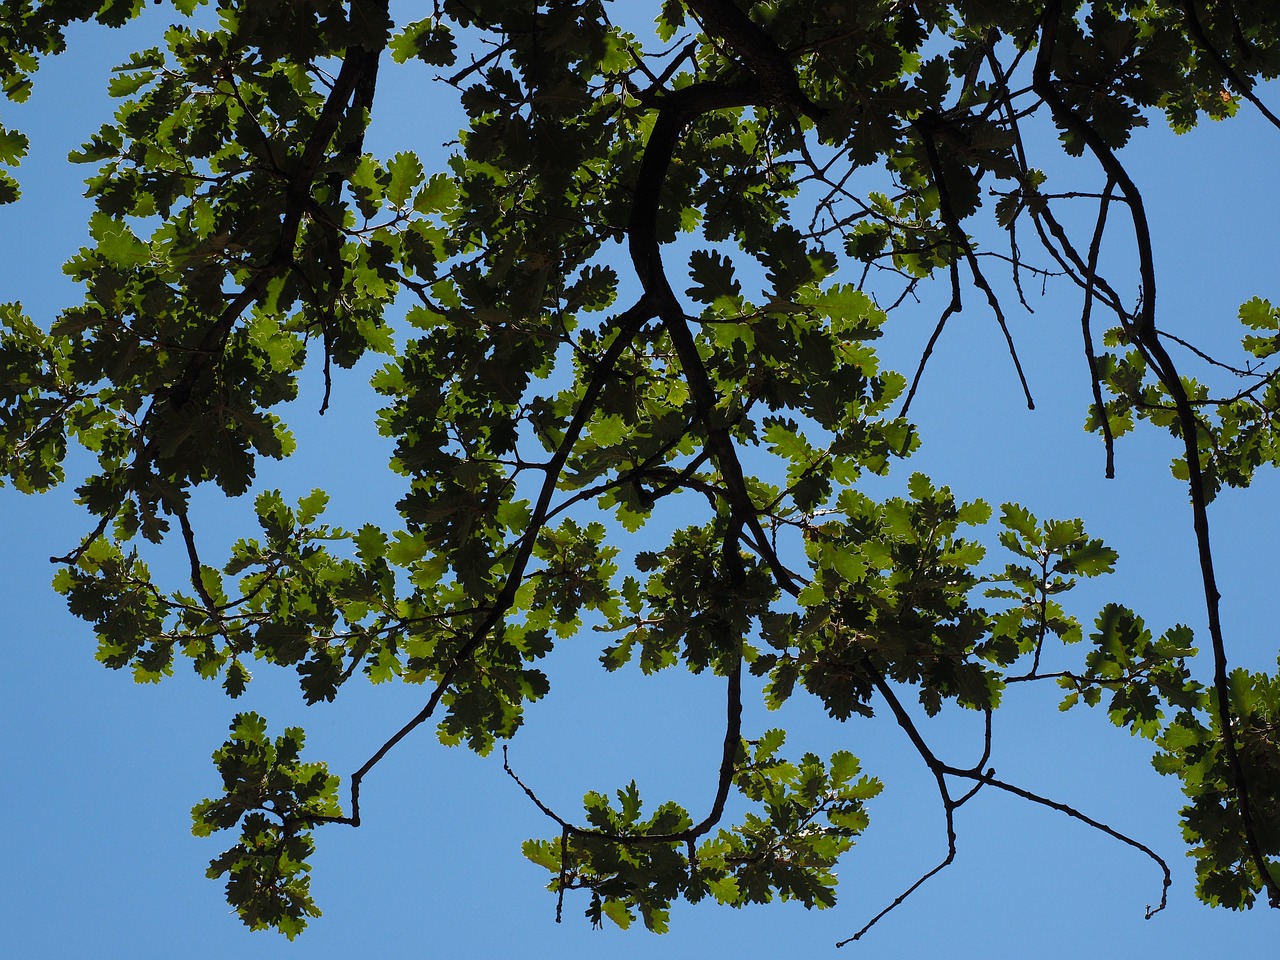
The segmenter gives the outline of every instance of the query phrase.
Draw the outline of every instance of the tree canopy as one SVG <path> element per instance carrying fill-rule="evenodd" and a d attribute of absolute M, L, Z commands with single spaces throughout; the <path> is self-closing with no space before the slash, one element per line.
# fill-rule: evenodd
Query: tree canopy
<path fill-rule="evenodd" d="M 1231 668 L 1210 536 L 1211 501 L 1278 460 L 1280 309 L 1259 296 L 1239 305 L 1239 349 L 1223 352 L 1219 329 L 1195 343 L 1162 327 L 1154 250 L 1140 180 L 1123 153 L 1136 128 L 1163 121 L 1180 131 L 1252 109 L 1280 128 L 1257 89 L 1280 71 L 1280 10 L 1255 2 L 671 0 L 616 9 L 597 0 L 453 0 L 401 8 L 384 0 L 174 0 L 163 45 L 136 51 L 110 83 L 119 108 L 70 158 L 89 174 L 91 242 L 65 265 L 84 302 L 40 323 L 14 302 L 0 307 L 0 461 L 5 481 L 30 494 L 72 479 L 88 517 L 83 538 L 55 560 L 54 587 L 97 634 L 99 662 L 151 684 L 185 665 L 239 699 L 257 666 L 293 671 L 307 704 L 335 700 L 351 682 L 420 684 L 421 710 L 384 735 L 358 770 L 334 772 L 305 752 L 303 730 L 240 711 L 214 760 L 222 791 L 193 808 L 194 832 L 232 836 L 209 869 L 246 925 L 297 935 L 318 912 L 308 880 L 317 834 L 359 824 L 362 782 L 405 737 L 432 725 L 442 743 L 493 752 L 549 826 L 523 847 L 563 906 L 580 906 L 590 920 L 665 930 L 673 901 L 835 903 L 837 862 L 868 827 L 881 780 L 846 749 L 823 757 L 742 722 L 745 698 L 815 697 L 835 723 L 888 714 L 934 780 L 948 840 L 942 859 L 849 938 L 856 939 L 956 857 L 956 812 L 979 792 L 1001 792 L 1070 816 L 1151 858 L 1163 898 L 1171 877 L 1162 853 L 1073 806 L 997 775 L 991 760 L 1003 691 L 1015 683 L 1058 688 L 1063 709 L 1093 705 L 1153 745 L 1155 770 L 1179 779 L 1187 799 L 1180 818 L 1205 903 L 1236 909 L 1280 901 L 1280 675 Z M 1111 477 L 1116 445 L 1135 428 L 1171 433 L 1202 581 L 1207 636 L 1155 626 L 1121 602 L 1083 613 L 1070 590 L 1112 572 L 1118 555 L 1076 519 L 1039 518 L 1019 504 L 964 501 L 908 463 L 921 438 L 909 409 L 946 325 L 964 309 L 991 317 L 1008 350 L 985 361 L 1032 407 L 1037 371 L 1023 368 L 1009 319 L 1027 284 L 1078 286 L 1080 354 L 1080 411 Z M 559 810 L 505 754 L 529 703 L 555 693 L 539 660 L 595 638 L 602 669 L 704 673 L 723 704 L 723 746 L 705 809 L 641 797 L 636 781 Z M 328 524 L 323 489 L 296 500 L 255 484 L 259 460 L 289 458 L 296 442 L 279 409 L 298 397 L 303 369 L 319 369 L 325 412 L 334 378 L 371 354 L 382 408 L 371 428 L 395 443 L 390 469 L 405 481 L 398 526 Z M 454 96 L 468 118 L 439 170 L 410 150 L 377 157 L 364 148 L 382 73 L 414 62 L 438 77 L 423 97 Z M 144 11 L 142 0 L 12 0 L 0 18 L 0 85 L 22 102 L 75 21 L 118 27 Z M 881 366 L 873 342 L 907 315 L 928 283 L 948 291 L 918 365 L 901 373 Z M 966 709 L 983 718 L 977 763 L 959 766 L 930 744 L 918 717 Z M 211 556 L 196 495 L 252 496 L 258 528 L 235 531 L 226 556 Z M 0 126 L 0 203 L 18 199 L 26 136 Z M 1096 186 L 1061 189 L 1044 169 L 1046 152 L 1082 158 Z M 1132 249 L 1133 268 L 1109 269 L 1100 249 L 1109 236 Z M 907 476 L 893 497 L 867 479 Z M 651 34 L 629 26 L 642 6 Z"/>

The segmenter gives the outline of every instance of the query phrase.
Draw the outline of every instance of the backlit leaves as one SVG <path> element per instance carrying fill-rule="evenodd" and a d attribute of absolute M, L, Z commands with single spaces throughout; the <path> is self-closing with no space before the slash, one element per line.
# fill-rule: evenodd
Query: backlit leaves
<path fill-rule="evenodd" d="M 1182 711 L 1157 740 L 1162 752 L 1152 761 L 1161 773 L 1178 776 L 1189 802 L 1181 811 L 1184 834 L 1196 863 L 1197 893 L 1204 901 L 1238 910 L 1252 906 L 1263 883 L 1245 842 L 1240 800 L 1230 788 L 1235 778 L 1216 712 L 1208 708 L 1202 712 Z M 1280 715 L 1280 688 L 1272 677 L 1238 668 L 1229 676 L 1238 761 L 1247 778 L 1254 834 L 1273 872 L 1280 868 L 1280 805 L 1280 741 L 1277 736 L 1277 719 Z"/>
<path fill-rule="evenodd" d="M 835 876 L 831 869 L 869 823 L 865 804 L 883 789 L 879 780 L 860 774 L 859 760 L 845 750 L 835 753 L 828 763 L 810 752 L 794 763 L 777 756 L 786 736 L 782 730 L 768 730 L 759 739 L 741 743 L 732 783 L 750 807 L 740 824 L 699 842 L 690 815 L 675 803 L 664 803 L 646 818 L 636 782 L 616 791 L 614 799 L 594 791 L 583 798 L 587 827 L 567 828 L 563 841 L 527 841 L 524 856 L 556 875 L 548 889 L 591 891 L 586 916 L 597 926 L 606 918 L 624 929 L 639 918 L 649 931 L 666 931 L 671 903 L 680 897 L 694 903 L 707 898 L 734 907 L 777 900 L 798 900 L 807 907 L 825 908 L 835 904 Z"/>
<path fill-rule="evenodd" d="M 1128 606 L 1106 603 L 1088 634 L 1072 608 L 1076 582 L 1112 573 L 1118 557 L 1077 520 L 1042 520 L 1020 505 L 965 501 L 921 473 L 895 478 L 922 435 L 901 411 L 908 379 L 882 367 L 873 343 L 928 277 L 967 278 L 994 301 L 980 265 L 1008 259 L 1024 283 L 1018 236 L 1041 235 L 1054 261 L 1120 323 L 1103 337 L 1087 427 L 1114 441 L 1144 420 L 1192 443 L 1172 471 L 1214 493 L 1278 462 L 1277 309 L 1257 296 L 1239 307 L 1246 359 L 1179 376 L 1166 352 L 1190 344 L 1152 328 L 1089 269 L 1052 213 L 1065 197 L 1030 159 L 1020 122 L 1051 111 L 1067 153 L 1113 156 L 1159 108 L 1177 129 L 1234 114 L 1242 90 L 1280 70 L 1276 25 L 1265 4 L 1207 9 L 1163 3 L 1067 10 L 1054 23 L 1045 4 L 759 3 L 725 36 L 696 4 L 656 3 L 658 45 L 614 26 L 599 3 L 448 3 L 403 25 L 368 0 L 219 4 L 215 19 L 195 0 L 174 0 L 164 44 L 134 53 L 108 80 L 116 112 L 70 156 L 88 172 L 89 242 L 64 267 L 84 299 L 51 319 L 0 306 L 0 467 L 24 493 L 61 483 L 70 443 L 85 448 L 75 493 L 91 517 L 86 537 L 62 557 L 54 586 L 96 633 L 101 663 L 156 683 L 183 664 L 240 698 L 258 669 L 290 670 L 307 704 L 335 699 L 351 681 L 420 683 L 439 741 L 484 753 L 516 733 L 551 683 L 537 664 L 559 644 L 600 633 L 603 668 L 684 669 L 734 690 L 749 671 L 770 708 L 807 693 L 839 721 L 888 710 L 901 725 L 957 705 L 991 714 L 1008 684 L 1054 680 L 1072 703 L 1104 704 L 1114 723 L 1159 744 L 1158 768 L 1181 777 L 1190 801 L 1183 820 L 1208 902 L 1247 906 L 1264 880 L 1246 848 L 1235 772 L 1208 691 L 1192 678 L 1190 629 L 1151 630 Z M 524 848 L 560 892 L 584 890 L 589 920 L 666 930 L 674 901 L 834 903 L 835 866 L 867 824 L 866 804 L 881 788 L 847 751 L 782 760 L 783 731 L 738 731 L 730 721 L 718 787 L 737 798 L 703 823 L 674 802 L 646 809 L 637 786 L 586 795 L 583 824 Z M 262 717 L 242 712 L 215 758 L 224 793 L 196 806 L 196 832 L 240 829 L 240 841 L 211 865 L 244 922 L 294 935 L 318 912 L 306 886 L 313 826 L 341 818 L 333 776 L 300 758 L 301 730 L 270 739 Z M 296 442 L 283 414 L 316 374 L 320 409 L 341 401 L 337 381 L 369 353 L 384 357 L 371 379 L 404 496 L 344 529 L 325 522 L 326 492 L 263 490 L 258 459 L 290 457 Z M 142 3 L 18 3 L 0 23 L 0 84 L 10 100 L 25 100 L 40 57 L 59 52 L 72 22 L 125 23 Z M 1267 856 L 1278 856 L 1273 679 L 1239 672 L 1230 685 L 1240 751 Z M 426 121 L 445 117 L 448 157 L 368 148 L 364 131 L 383 104 L 376 74 L 413 61 L 439 80 L 419 93 Z M 208 545 L 200 504 L 211 484 L 253 514 L 219 558 Z M 989 214 L 1009 235 L 1009 257 L 978 244 L 972 219 Z M 0 165 L 16 167 L 29 149 L 25 134 L 0 126 Z M 0 204 L 17 198 L 16 178 L 2 171 Z"/>
<path fill-rule="evenodd" d="M 239 828 L 239 842 L 211 862 L 207 873 L 212 880 L 227 875 L 227 899 L 250 929 L 275 927 L 292 940 L 320 912 L 311 897 L 308 858 L 314 850 L 311 830 L 317 819 L 342 816 L 337 799 L 338 778 L 329 774 L 324 764 L 300 762 L 304 736 L 299 728 L 289 728 L 273 740 L 266 735 L 266 721 L 256 713 L 238 714 L 231 724 L 231 737 L 212 757 L 223 780 L 223 796 L 199 802 L 192 810 L 193 832 L 198 836 Z"/>

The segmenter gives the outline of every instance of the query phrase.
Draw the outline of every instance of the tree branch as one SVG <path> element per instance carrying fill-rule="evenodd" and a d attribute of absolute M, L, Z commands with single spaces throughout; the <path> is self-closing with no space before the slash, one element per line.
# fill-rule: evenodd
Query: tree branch
<path fill-rule="evenodd" d="M 1114 440 L 1105 404 L 1103 399 L 1097 362 L 1094 352 L 1090 321 L 1100 247 L 1105 227 L 1114 182 L 1109 179 L 1100 203 L 1095 229 L 1088 253 L 1085 293 L 1081 316 L 1082 338 L 1098 420 L 1103 434 L 1106 460 L 1105 475 L 1108 480 L 1115 477 L 1114 463 Z"/>
<path fill-rule="evenodd" d="M 1208 500 L 1198 446 L 1199 423 L 1175 366 L 1160 340 L 1155 324 L 1156 289 L 1153 250 L 1148 222 L 1141 194 L 1123 166 L 1095 130 L 1065 103 L 1053 86 L 1051 62 L 1058 23 L 1062 15 L 1061 0 L 1047 3 L 1041 27 L 1041 44 L 1033 73 L 1033 86 L 1050 107 L 1058 124 L 1077 133 L 1127 198 L 1135 230 L 1143 288 L 1143 294 L 1136 330 L 1138 342 L 1145 349 L 1151 366 L 1175 402 L 1184 447 L 1194 526 L 1214 661 L 1214 686 L 1219 725 L 1240 811 L 1246 845 L 1272 907 L 1280 908 L 1280 883 L 1272 875 L 1256 833 L 1247 780 L 1235 740 L 1225 644 L 1220 617 L 1220 594 L 1216 583 L 1207 512 Z"/>
<path fill-rule="evenodd" d="M 1194 0 L 1183 0 L 1181 5 L 1189 33 L 1199 47 L 1212 58 L 1234 88 L 1260 111 L 1272 125 L 1280 129 L 1280 120 L 1253 92 L 1254 82 L 1237 71 L 1227 60 L 1224 54 L 1211 42 L 1195 10 Z"/>

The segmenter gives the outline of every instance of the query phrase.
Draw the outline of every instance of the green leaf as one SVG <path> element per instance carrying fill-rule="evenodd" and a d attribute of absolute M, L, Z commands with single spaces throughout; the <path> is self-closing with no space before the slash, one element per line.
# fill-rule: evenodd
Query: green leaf
<path fill-rule="evenodd" d="M 445 26 L 429 18 L 410 23 L 399 33 L 392 37 L 388 45 L 394 62 L 403 63 L 410 59 L 416 58 L 433 65 L 451 65 L 455 60 L 455 43 L 451 33 Z"/>
<path fill-rule="evenodd" d="M 695 250 L 690 255 L 690 276 L 695 285 L 686 291 L 687 295 L 696 301 L 708 304 L 718 303 L 723 297 L 729 302 L 736 302 L 741 294 L 741 285 L 734 277 L 734 265 L 728 257 L 716 252 Z"/>
<path fill-rule="evenodd" d="M 312 489 L 311 493 L 298 500 L 297 522 L 304 526 L 312 524 L 325 509 L 329 501 L 329 494 L 322 489 Z"/>
<path fill-rule="evenodd" d="M 354 538 L 360 559 L 364 564 L 368 565 L 386 555 L 388 542 L 386 535 L 382 530 L 371 524 L 365 524 L 357 532 Z"/>
<path fill-rule="evenodd" d="M 135 236 L 126 224 L 100 212 L 95 212 L 89 219 L 89 231 L 97 246 L 97 252 L 107 261 L 121 268 L 132 268 L 148 262 L 151 257 L 150 247 Z"/>
<path fill-rule="evenodd" d="M 1280 312 L 1273 307 L 1269 300 L 1257 297 L 1253 297 L 1241 305 L 1238 312 L 1239 320 L 1249 328 L 1257 330 L 1276 330 L 1280 325 Z"/>
<path fill-rule="evenodd" d="M 603 914 L 617 926 L 624 930 L 628 929 L 634 919 L 622 901 L 607 898 L 602 904 Z"/>
<path fill-rule="evenodd" d="M 1031 547 L 1037 547 L 1041 545 L 1043 540 L 1039 522 L 1027 509 L 1013 503 L 1006 503 L 1002 505 L 1001 523 L 1019 538 L 1022 542 Z"/>
<path fill-rule="evenodd" d="M 437 173 L 432 175 L 414 197 L 414 211 L 421 213 L 442 213 L 453 209 L 458 201 L 458 190 L 454 181 L 445 175 Z"/>
<path fill-rule="evenodd" d="M 402 152 L 396 154 L 387 166 L 390 179 L 386 189 L 386 195 L 389 202 L 397 208 L 404 208 L 414 189 L 423 181 L 424 173 L 421 161 L 415 153 Z"/>
<path fill-rule="evenodd" d="M 0 163 L 11 165 L 17 165 L 27 153 L 29 146 L 29 140 L 27 136 L 18 131 L 4 128 L 0 125 Z"/>

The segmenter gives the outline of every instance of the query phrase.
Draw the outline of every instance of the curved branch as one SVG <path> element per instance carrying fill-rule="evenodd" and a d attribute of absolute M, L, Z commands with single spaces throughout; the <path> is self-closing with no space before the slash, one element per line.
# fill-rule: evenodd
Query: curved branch
<path fill-rule="evenodd" d="M 587 384 L 569 427 L 545 469 L 544 481 L 520 548 L 514 558 L 507 578 L 489 611 L 456 654 L 421 710 L 402 726 L 351 776 L 351 816 L 327 818 L 327 822 L 360 825 L 359 793 L 362 780 L 402 739 L 430 718 L 459 671 L 514 602 L 539 531 L 546 522 L 563 467 L 594 410 L 596 402 L 623 351 L 627 349 L 645 322 L 660 314 L 663 298 L 654 296 L 652 285 L 665 291 L 667 302 L 675 301 L 663 273 L 656 229 L 661 189 L 684 127 L 702 112 L 753 103 L 757 93 L 755 84 L 703 84 L 686 88 L 660 98 L 658 115 L 643 153 L 627 229 L 631 256 L 646 291 L 637 303 L 616 320 L 617 333 Z"/>
<path fill-rule="evenodd" d="M 721 639 L 727 656 L 732 645 L 733 664 L 729 672 L 726 725 L 716 794 L 711 809 L 706 817 L 689 831 L 685 841 L 690 842 L 706 833 L 719 822 L 723 815 L 736 766 L 738 752 L 741 748 L 743 640 L 741 636 L 733 636 L 728 624 L 721 620 L 725 635 Z M 746 580 L 740 550 L 743 521 L 741 517 L 734 517 L 723 540 L 722 561 L 732 591 L 736 594 Z"/>
<path fill-rule="evenodd" d="M 837 944 L 841 946 L 859 938 L 885 915 L 903 902 L 926 881 L 954 861 L 955 853 L 954 811 L 984 786 L 990 786 L 1065 814 L 1143 853 L 1162 870 L 1162 884 L 1159 904 L 1153 908 L 1148 904 L 1145 912 L 1148 920 L 1166 906 L 1168 889 L 1171 885 L 1171 872 L 1165 860 L 1146 845 L 1085 814 L 1072 806 L 1037 794 L 996 778 L 992 769 L 983 770 L 990 758 L 991 742 L 990 712 L 987 713 L 983 756 L 975 767 L 961 768 L 942 762 L 932 751 L 902 703 L 881 673 L 867 660 L 866 665 L 871 674 L 873 684 L 889 706 L 897 722 L 937 780 L 946 812 L 948 832 L 948 855 L 943 861 L 923 875 L 855 935 Z M 948 776 L 973 781 L 974 787 L 958 799 L 952 799 L 945 782 Z"/>
<path fill-rule="evenodd" d="M 1033 73 L 1033 88 L 1047 102 L 1058 124 L 1077 133 L 1127 199 L 1136 235 L 1143 292 L 1136 328 L 1137 339 L 1155 373 L 1174 401 L 1184 445 L 1194 526 L 1214 662 L 1214 687 L 1218 718 L 1242 823 L 1247 848 L 1273 908 L 1280 908 L 1280 882 L 1272 875 L 1256 832 L 1248 784 L 1235 739 L 1225 645 L 1220 616 L 1220 593 L 1216 583 L 1207 511 L 1208 496 L 1198 448 L 1199 422 L 1173 361 L 1162 344 L 1155 323 L 1156 292 L 1153 247 L 1141 194 L 1122 164 L 1097 132 L 1060 97 L 1051 79 L 1051 61 L 1058 23 L 1062 15 L 1061 0 L 1047 4 L 1041 26 L 1041 43 Z"/>
<path fill-rule="evenodd" d="M 1171 872 L 1165 860 L 1146 845 L 1085 814 L 1072 806 L 1039 795 L 1020 787 L 997 779 L 992 769 L 980 774 L 948 768 L 946 773 L 968 778 L 1062 813 L 1140 851 L 1159 866 L 1162 872 L 1162 885 L 1159 903 L 1153 909 L 1148 903 L 1145 915 L 1146 919 L 1150 919 L 1167 906 L 1167 894 L 1172 882 Z"/>
<path fill-rule="evenodd" d="M 716 790 L 710 810 L 702 820 L 685 830 L 664 834 L 618 834 L 592 828 L 579 827 L 564 819 L 545 803 L 515 773 L 509 765 L 505 745 L 503 751 L 504 769 L 541 812 L 560 826 L 564 835 L 586 836 L 621 844 L 684 843 L 690 845 L 717 825 L 723 817 L 737 764 L 737 759 L 741 744 L 742 696 L 742 636 L 733 636 L 727 628 L 722 639 L 727 654 L 732 646 L 733 664 L 728 673 L 725 732 Z M 731 522 L 723 540 L 722 561 L 729 582 L 735 589 L 741 587 L 745 579 L 740 550 L 743 523 L 736 519 Z M 694 860 L 690 857 L 690 869 L 694 868 Z M 721 620 L 721 627 L 728 627 L 727 622 Z"/>
<path fill-rule="evenodd" d="M 954 821 L 955 809 L 972 795 L 971 793 L 957 801 L 951 797 L 946 780 L 947 766 L 941 762 L 926 743 L 898 698 L 883 676 L 867 658 L 864 662 L 871 675 L 872 683 L 885 699 L 901 729 L 905 732 L 935 779 L 943 805 L 947 837 L 947 853 L 943 860 L 922 875 L 853 935 L 836 943 L 837 948 L 858 940 L 883 918 L 903 903 L 926 882 L 954 862 L 957 851 L 957 838 Z M 988 727 L 987 742 L 989 751 L 990 732 Z"/>
<path fill-rule="evenodd" d="M 595 408 L 595 402 L 613 372 L 614 366 L 645 322 L 652 318 L 647 297 L 643 297 L 617 319 L 618 332 L 598 364 L 559 446 L 548 464 L 542 487 L 520 547 L 512 561 L 510 572 L 488 611 L 456 654 L 421 710 L 398 730 L 352 775 L 351 790 L 352 813 L 349 817 L 317 818 L 317 822 L 337 822 L 360 826 L 359 791 L 363 777 L 406 736 L 431 717 L 458 672 L 514 603 L 539 532 L 545 524 L 563 467 Z"/>

